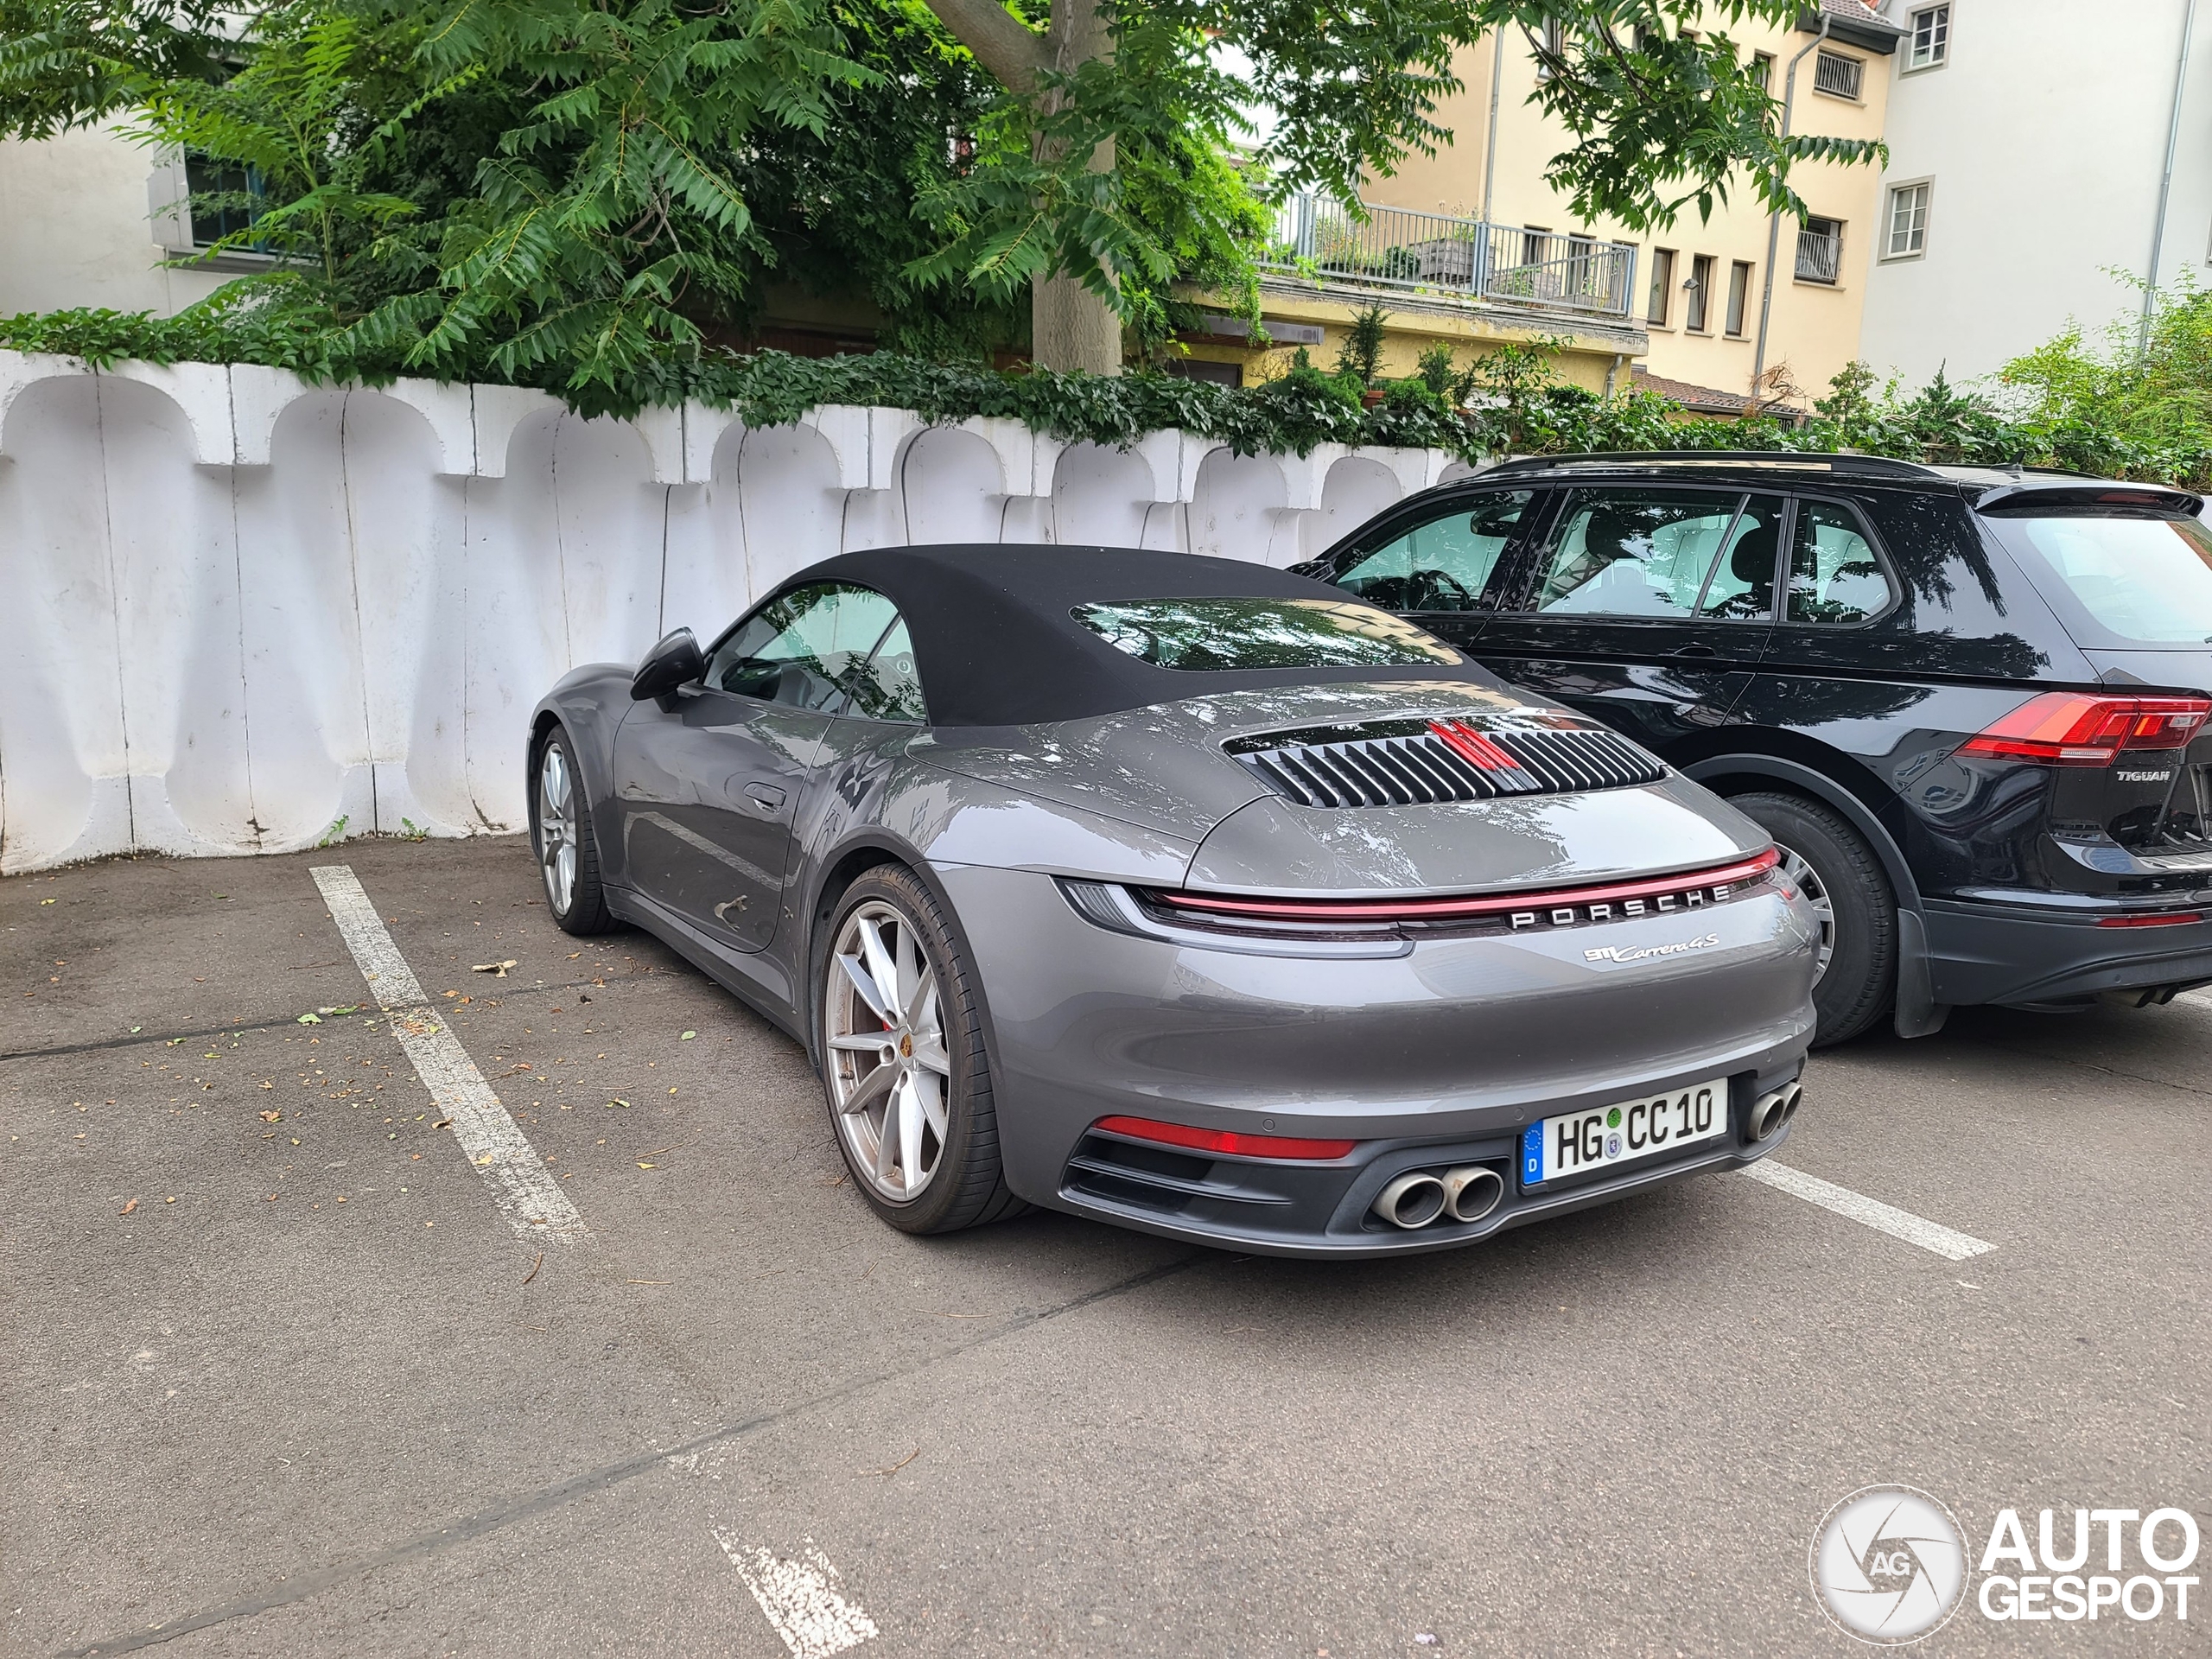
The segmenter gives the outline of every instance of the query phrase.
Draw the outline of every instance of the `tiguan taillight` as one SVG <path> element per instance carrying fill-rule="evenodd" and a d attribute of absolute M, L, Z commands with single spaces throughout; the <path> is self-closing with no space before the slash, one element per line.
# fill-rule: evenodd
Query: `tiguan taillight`
<path fill-rule="evenodd" d="M 2048 765 L 2099 766 L 2109 763 L 2122 751 L 2177 749 L 2184 747 L 2212 713 L 2212 697 L 2119 697 L 2053 691 L 2037 696 L 1996 721 L 1960 747 L 1959 755 L 2023 760 Z"/>

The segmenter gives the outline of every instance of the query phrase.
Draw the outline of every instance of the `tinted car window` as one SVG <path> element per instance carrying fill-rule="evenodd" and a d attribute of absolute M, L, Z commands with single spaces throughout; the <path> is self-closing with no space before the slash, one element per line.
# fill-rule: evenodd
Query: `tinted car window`
<path fill-rule="evenodd" d="M 926 723 L 927 715 L 908 628 L 903 617 L 894 620 L 861 671 L 851 678 L 848 702 L 841 712 L 879 721 Z"/>
<path fill-rule="evenodd" d="M 1457 503 L 1451 512 L 1409 528 L 1391 541 L 1360 556 L 1332 579 L 1337 585 L 1376 606 L 1393 611 L 1455 611 L 1471 609 L 1488 582 L 1500 556 L 1522 520 L 1535 493 L 1524 491 L 1493 494 Z"/>
<path fill-rule="evenodd" d="M 2196 520 L 2079 516 L 2006 517 L 1991 520 L 2082 644 L 2092 645 L 2200 645 L 2212 641 L 2212 534 Z"/>
<path fill-rule="evenodd" d="M 1316 600 L 1244 597 L 1194 597 L 1076 606 L 1071 612 L 1076 620 L 1128 655 L 1162 668 L 1192 671 L 1460 664 L 1461 655 L 1419 627 L 1368 605 Z"/>
<path fill-rule="evenodd" d="M 738 695 L 802 708 L 821 709 L 839 695 L 898 617 L 890 600 L 873 590 L 849 584 L 818 583 L 796 588 L 769 601 L 727 636 L 709 658 L 706 683 Z"/>
<path fill-rule="evenodd" d="M 1847 624 L 1865 621 L 1888 608 L 1893 591 L 1869 538 L 1853 512 L 1841 503 L 1801 499 L 1792 538 L 1791 568 L 1786 604 L 1786 620 L 1799 623 Z"/>
<path fill-rule="evenodd" d="M 1722 492 L 1589 489 L 1572 492 L 1562 505 L 1546 555 L 1534 609 L 1549 614 L 1666 618 L 1762 618 L 1770 613 L 1780 499 Z"/>

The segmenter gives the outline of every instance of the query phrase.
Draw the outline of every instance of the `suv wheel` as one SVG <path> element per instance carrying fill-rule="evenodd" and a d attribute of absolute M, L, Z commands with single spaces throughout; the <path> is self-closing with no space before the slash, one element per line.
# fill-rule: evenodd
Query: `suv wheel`
<path fill-rule="evenodd" d="M 1821 936 L 1813 997 L 1818 1022 L 1814 1044 L 1821 1047 L 1846 1041 L 1866 1030 L 1891 1005 L 1897 970 L 1896 898 L 1885 870 L 1871 847 L 1841 817 L 1825 806 L 1798 796 L 1762 792 L 1733 797 L 1731 803 L 1770 834 L 1782 855 L 1783 868 L 1799 886 L 1820 919 Z"/>

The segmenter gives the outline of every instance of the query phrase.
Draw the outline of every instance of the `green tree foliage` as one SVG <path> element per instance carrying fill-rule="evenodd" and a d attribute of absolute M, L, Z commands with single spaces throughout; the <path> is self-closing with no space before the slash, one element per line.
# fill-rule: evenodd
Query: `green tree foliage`
<path fill-rule="evenodd" d="M 2152 294 L 2147 332 L 2132 318 L 2110 325 L 2098 346 L 2090 346 L 2078 326 L 2008 364 L 1997 378 L 2031 452 L 2073 470 L 2126 477 L 2177 478 L 2212 485 L 2212 294 L 2187 276 L 2177 289 Z"/>
<path fill-rule="evenodd" d="M 1054 273 L 1081 280 L 1146 342 L 1163 340 L 1179 320 L 1172 282 L 1223 289 L 1257 319 L 1252 257 L 1266 237 L 1272 193 L 1313 186 L 1350 199 L 1362 177 L 1447 142 L 1438 101 L 1457 89 L 1453 55 L 1497 28 L 1540 41 L 1548 22 L 1566 31 L 1537 97 L 1576 137 L 1551 169 L 1584 212 L 1657 225 L 1688 205 L 1706 213 L 1738 181 L 1789 207 L 1789 166 L 1809 155 L 1860 160 L 1870 147 L 1778 137 L 1776 106 L 1720 22 L 1794 19 L 1796 0 L 1390 0 L 1328 12 L 1288 0 L 284 0 L 233 14 L 202 0 L 0 0 L 0 132 L 30 137 L 124 115 L 143 137 L 257 170 L 256 243 L 292 256 L 323 285 L 281 284 L 270 302 L 319 305 L 347 320 L 359 353 L 400 356 L 416 372 L 518 377 L 620 402 L 658 397 L 671 361 L 754 318 L 772 283 L 867 294 L 895 345 L 973 353 L 1018 334 L 1024 286 Z M 1272 112 L 1271 136 L 1251 157 L 1236 147 L 1256 107 Z"/>

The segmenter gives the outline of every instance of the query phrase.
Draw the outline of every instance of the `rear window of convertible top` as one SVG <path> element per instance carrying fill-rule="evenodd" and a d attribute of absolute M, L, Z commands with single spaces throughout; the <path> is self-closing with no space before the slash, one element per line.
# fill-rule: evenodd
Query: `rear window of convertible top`
<path fill-rule="evenodd" d="M 1455 650 L 1409 622 L 1367 605 L 1319 600 L 1247 597 L 1190 597 L 1083 604 L 1072 608 L 1073 618 L 1120 650 L 1147 664 L 1171 670 L 1211 671 L 1459 664 L 1464 660 Z"/>

